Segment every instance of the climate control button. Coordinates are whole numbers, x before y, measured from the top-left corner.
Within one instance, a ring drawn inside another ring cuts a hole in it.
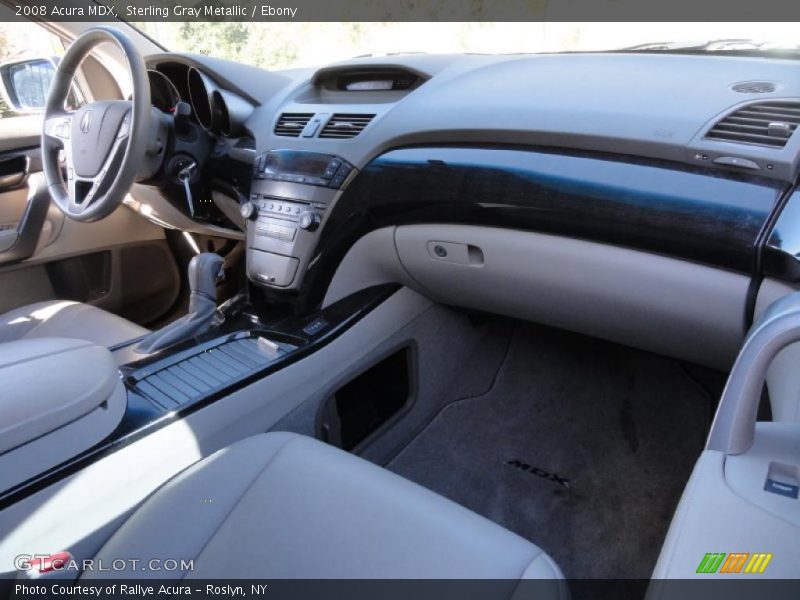
[[[298,218],[298,226],[302,229],[308,231],[313,231],[317,229],[321,220],[319,214],[313,211],[307,210],[300,214]]]

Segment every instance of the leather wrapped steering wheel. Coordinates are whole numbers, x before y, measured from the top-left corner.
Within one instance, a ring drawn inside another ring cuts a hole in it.
[[[97,27],[88,30],[75,39],[66,52],[55,72],[46,102],[41,147],[44,173],[51,198],[67,217],[77,221],[89,222],[99,220],[109,215],[121,204],[136,178],[137,173],[144,159],[150,133],[151,109],[150,90],[146,67],[141,55],[131,40],[120,31],[109,27]],[[108,100],[92,102],[69,112],[65,107],[73,78],[83,59],[99,44],[109,41],[117,45],[125,56],[130,70],[133,91],[131,100]],[[66,179],[62,174],[60,155],[63,150]]]

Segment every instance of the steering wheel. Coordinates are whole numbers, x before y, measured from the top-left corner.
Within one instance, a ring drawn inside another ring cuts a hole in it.
[[[97,27],[88,30],[75,39],[59,63],[54,75],[45,107],[43,131],[41,143],[43,170],[51,198],[67,217],[77,221],[89,222],[99,220],[111,214],[122,202],[133,183],[144,158],[150,135],[151,108],[150,87],[144,60],[132,41],[120,31],[109,27]],[[93,48],[107,41],[115,43],[124,54],[130,71],[133,91],[131,100],[112,100],[91,102],[73,111],[68,111],[65,106],[73,78],[80,64]],[[62,150],[66,171],[66,182],[63,177],[60,157]]]

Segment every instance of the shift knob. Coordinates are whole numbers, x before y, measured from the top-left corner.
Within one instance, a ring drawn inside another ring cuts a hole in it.
[[[193,257],[189,263],[188,272],[188,278],[191,294],[200,294],[216,302],[216,284],[222,277],[224,273],[223,269],[224,261],[217,253],[202,253]]]
[[[136,347],[136,352],[145,353],[152,353],[206,332],[212,327],[217,308],[216,303],[216,283],[222,277],[224,261],[220,256],[214,253],[201,253],[191,259],[188,269],[188,278],[190,289],[189,309],[187,314],[161,329],[146,335]]]

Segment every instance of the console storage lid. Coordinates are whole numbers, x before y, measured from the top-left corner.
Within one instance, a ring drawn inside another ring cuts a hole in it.
[[[126,396],[116,363],[108,349],[82,340],[62,338],[37,338],[0,344],[0,380],[3,389],[0,395],[0,491],[39,474],[87,449],[108,435],[119,423],[126,407]]]

